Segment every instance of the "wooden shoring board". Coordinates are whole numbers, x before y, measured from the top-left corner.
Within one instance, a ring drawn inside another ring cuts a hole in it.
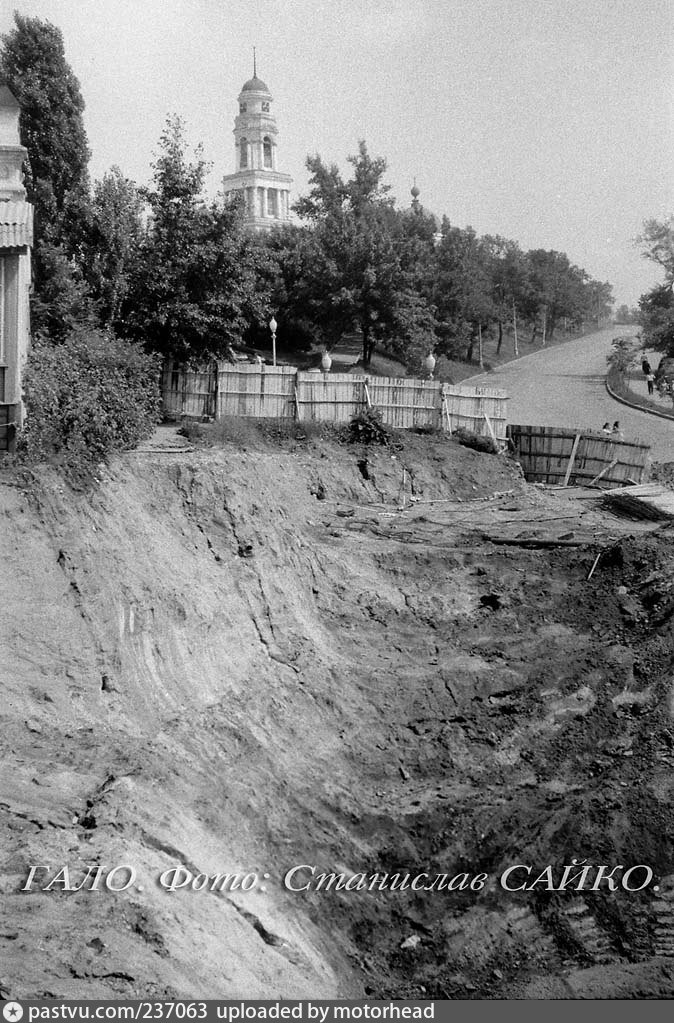
[[[565,488],[568,484],[572,469],[573,469],[575,459],[581,437],[581,433],[576,433],[565,474],[563,486],[564,484]]]
[[[525,426],[514,424],[508,427],[508,434],[522,466],[525,476],[530,482],[557,483],[561,480],[569,481],[572,477],[578,485],[584,480],[592,480],[599,476],[604,484],[620,485],[631,479],[642,480],[647,468],[650,447],[640,442],[631,442],[605,437],[594,431],[571,430],[557,427]],[[570,463],[573,469],[568,472]]]

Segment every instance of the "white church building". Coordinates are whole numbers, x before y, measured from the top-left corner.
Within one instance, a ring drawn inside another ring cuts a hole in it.
[[[235,147],[235,172],[222,178],[226,197],[236,193],[243,197],[245,205],[245,219],[248,226],[259,231],[269,230],[276,224],[290,222],[290,192],[293,177],[278,170],[277,140],[278,130],[275,118],[271,111],[273,98],[267,86],[257,75],[255,63],[253,77],[244,83],[238,98],[238,113],[235,119],[234,133]]]

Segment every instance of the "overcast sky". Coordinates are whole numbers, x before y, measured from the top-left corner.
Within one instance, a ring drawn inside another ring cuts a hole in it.
[[[596,279],[612,282],[617,303],[632,304],[659,279],[656,267],[642,258],[632,242],[647,217],[663,218],[674,211],[674,0],[148,0],[1,0],[0,32],[12,27],[12,9],[50,21],[63,31],[67,58],[81,82],[94,178],[114,164],[140,184],[150,179],[152,158],[167,115],[176,112],[184,118],[190,142],[203,142],[206,157],[213,162],[212,191],[223,174],[234,171],[233,124],[240,87],[252,73],[252,46],[257,46],[258,72],[272,92],[279,131],[279,169],[293,175],[296,195],[306,189],[305,155],[316,152],[346,171],[345,159],[364,137],[372,154],[386,157],[390,184],[399,205],[407,205],[415,176],[425,208],[461,227],[471,224],[479,234],[499,234],[518,241],[523,248],[559,249]]]

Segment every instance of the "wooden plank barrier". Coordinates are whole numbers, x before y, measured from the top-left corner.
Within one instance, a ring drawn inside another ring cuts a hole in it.
[[[607,489],[632,483],[642,483],[648,476],[650,447],[646,444],[615,439],[600,432],[551,427],[511,424],[508,428],[509,438],[527,481],[563,485],[594,485]]]
[[[216,413],[215,402],[217,387],[217,366],[196,370],[188,369],[169,362],[166,366],[162,375],[162,393],[164,414],[170,418],[178,418],[183,415],[196,418],[214,418]]]
[[[347,374],[331,374],[297,371],[297,389],[298,417],[303,421],[327,421],[341,423],[348,423],[352,417],[362,410],[366,404],[363,377]]]
[[[452,432],[462,428],[506,444],[506,392],[483,388],[451,385],[429,380],[301,371],[294,367],[220,362],[207,369],[192,370],[169,364],[163,373],[162,386],[165,416],[174,417],[222,418],[228,416],[289,419],[346,423],[370,405],[379,411],[385,424],[397,430],[427,426]]]
[[[294,419],[296,414],[295,391],[297,371],[292,367],[243,364],[235,365],[219,363],[218,367],[217,384],[218,388],[217,401],[217,418],[231,416],[265,418]]]

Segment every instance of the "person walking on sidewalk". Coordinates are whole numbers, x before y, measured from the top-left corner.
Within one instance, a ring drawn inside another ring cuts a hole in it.
[[[651,367],[648,358],[644,355],[642,359],[642,369],[644,376],[648,377],[651,372]]]
[[[655,375],[650,369],[646,376],[646,380],[648,389],[648,395],[654,395],[654,389]]]

